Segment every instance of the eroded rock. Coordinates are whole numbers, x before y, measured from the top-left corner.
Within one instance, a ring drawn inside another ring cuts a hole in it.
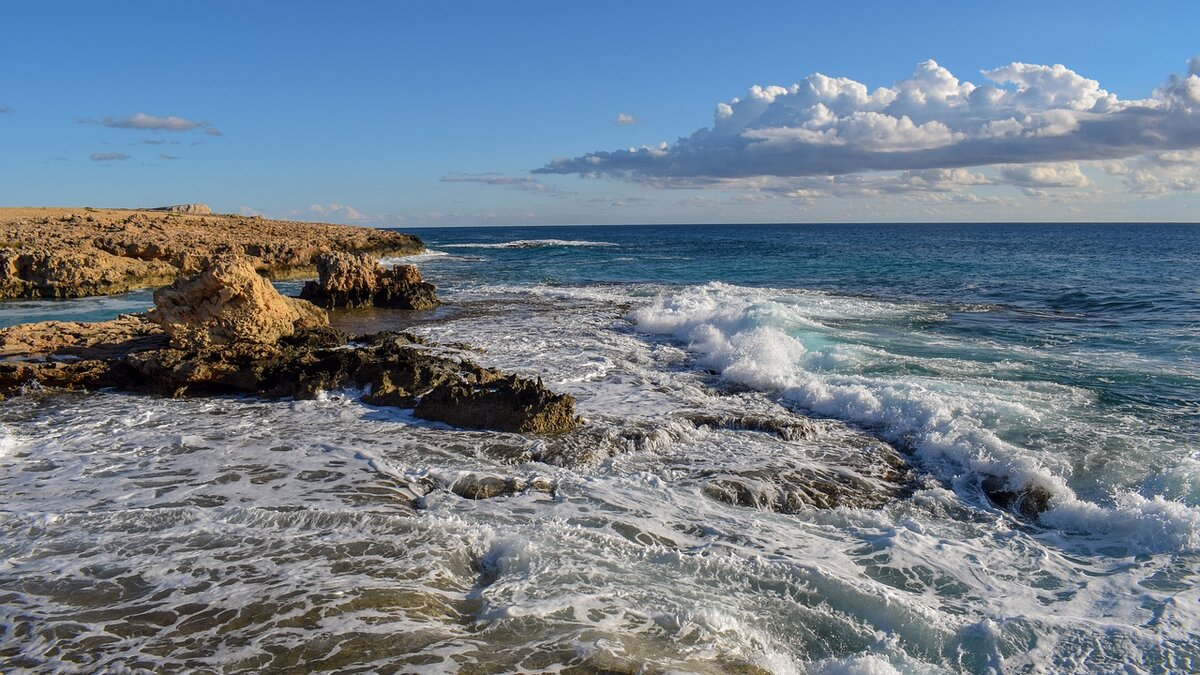
[[[300,297],[323,307],[384,307],[404,309],[428,309],[440,305],[434,285],[424,282],[415,265],[397,265],[387,271],[370,256],[333,252],[317,255],[316,262],[319,279],[305,284]]]
[[[307,301],[284,297],[241,256],[220,257],[194,279],[181,277],[169,286],[161,288],[154,293],[155,308],[152,317],[170,337],[172,346],[183,349],[191,349],[240,343],[270,345],[300,330],[328,325],[328,317],[324,312]]]
[[[574,398],[565,394],[557,394],[544,387],[540,380],[535,382],[512,374],[477,386],[458,382],[447,382],[435,388],[421,398],[414,411],[414,415],[423,419],[445,422],[455,426],[533,433],[553,433],[572,429],[580,423],[574,414]]]

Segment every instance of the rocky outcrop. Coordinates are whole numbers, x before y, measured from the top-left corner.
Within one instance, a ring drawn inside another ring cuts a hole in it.
[[[242,342],[271,345],[299,330],[329,325],[325,312],[306,301],[284,297],[241,256],[225,256],[218,259],[195,278],[180,277],[171,285],[157,290],[154,294],[156,308],[150,317],[162,326],[176,348],[191,349]]]
[[[575,426],[574,399],[568,395],[552,393],[540,383],[510,375],[487,383],[486,386],[471,386],[459,383],[450,383],[432,390],[420,400],[413,414],[420,418],[446,422],[455,426],[512,430],[533,433],[549,433]]]
[[[243,259],[225,257],[193,279],[182,279],[155,294],[156,307],[149,316],[137,315],[95,324],[43,323],[0,329],[0,364],[0,398],[21,393],[34,384],[43,388],[88,389],[111,387],[174,396],[240,393],[274,397],[314,398],[322,391],[353,388],[364,391],[364,403],[417,409],[417,416],[458,426],[516,432],[555,433],[577,426],[573,397],[553,393],[537,382],[500,372],[431,348],[423,340],[406,333],[382,333],[351,339],[328,325],[324,311],[302,300],[284,298]]]
[[[314,274],[316,256],[332,251],[378,255],[408,255],[425,250],[418,237],[378,229],[327,224],[271,220],[258,217],[203,215],[199,209],[176,211],[41,208],[0,208],[0,297],[64,298],[111,294],[168,283],[179,273],[196,274],[221,255],[238,254],[247,256],[256,270],[275,278]]]
[[[384,307],[406,309],[428,309],[439,305],[434,285],[424,282],[415,265],[397,265],[387,271],[370,256],[333,252],[320,254],[315,260],[319,279],[305,283],[300,297],[323,307]]]
[[[212,209],[207,204],[193,203],[159,207],[144,209],[145,211],[180,213],[198,215],[213,215]]]

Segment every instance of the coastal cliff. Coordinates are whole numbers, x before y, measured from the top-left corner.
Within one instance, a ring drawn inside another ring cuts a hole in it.
[[[362,227],[320,223],[275,220],[235,215],[212,215],[204,205],[141,210],[77,208],[0,208],[0,298],[69,298],[112,294],[170,283],[179,274],[196,274],[218,255],[232,254],[245,255],[257,271],[273,279],[316,274],[316,256],[328,252],[381,255],[408,255],[424,251],[423,243],[416,236]]]

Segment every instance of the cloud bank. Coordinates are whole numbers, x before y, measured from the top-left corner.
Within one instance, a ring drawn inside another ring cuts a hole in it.
[[[534,172],[544,174],[609,175],[668,187],[769,178],[819,178],[874,172],[912,172],[891,188],[910,188],[947,183],[946,176],[919,173],[996,166],[995,182],[1029,189],[1087,186],[1078,161],[1114,161],[1200,149],[1200,57],[1188,62],[1188,73],[1172,76],[1146,100],[1124,100],[1064,66],[1014,63],[981,73],[987,81],[979,85],[961,80],[932,60],[918,64],[911,78],[872,90],[853,79],[814,74],[789,87],[756,85],[743,97],[717,105],[713,124],[671,144],[589,153],[579,157],[555,160]],[[1173,189],[1160,185],[1148,189]]]
[[[190,120],[176,116],[166,116],[160,117],[139,112],[130,116],[124,117],[105,117],[99,120],[86,119],[81,121],[112,128],[149,131],[158,131],[181,132],[196,130],[203,130],[205,134],[216,136],[222,135],[220,131],[207,122]]]
[[[493,172],[491,173],[454,173],[442,177],[439,182],[452,183],[474,183],[546,194],[558,194],[560,191],[552,186],[540,182],[530,176],[511,176]]]

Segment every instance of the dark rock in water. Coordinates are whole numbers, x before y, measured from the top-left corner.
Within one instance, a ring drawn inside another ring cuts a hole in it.
[[[387,307],[405,309],[430,309],[440,304],[433,285],[424,281],[415,265],[398,265],[387,271],[369,256],[332,252],[319,255],[315,258],[319,279],[306,283],[301,293],[301,298],[323,307]]]
[[[811,422],[792,416],[787,417],[750,414],[736,415],[705,413],[692,413],[684,417],[697,427],[706,426],[716,429],[755,431],[774,434],[785,440],[799,440],[813,437],[814,431]]]
[[[574,414],[574,398],[568,395],[554,393],[544,387],[540,381],[535,382],[512,375],[479,386],[466,382],[445,382],[422,397],[413,414],[423,419],[445,422],[457,426],[534,433],[550,433],[572,429],[580,423]]]
[[[489,475],[469,474],[458,479],[449,485],[450,491],[459,496],[467,499],[478,500],[518,494],[531,491],[554,494],[554,487],[552,482],[544,478],[539,477],[528,480],[518,477],[504,477]]]
[[[1014,489],[1006,478],[988,474],[981,483],[981,488],[990,501],[998,507],[1014,511],[1030,519],[1037,519],[1039,515],[1049,509],[1053,495],[1047,488],[1037,485],[1029,485],[1019,489]]]
[[[711,476],[702,492],[710,498],[731,504],[783,513],[795,513],[811,509],[854,508],[877,508],[902,495],[907,481],[903,459],[897,455],[884,458],[874,467],[806,466],[769,466],[743,471],[729,472],[707,471],[700,474]]]

